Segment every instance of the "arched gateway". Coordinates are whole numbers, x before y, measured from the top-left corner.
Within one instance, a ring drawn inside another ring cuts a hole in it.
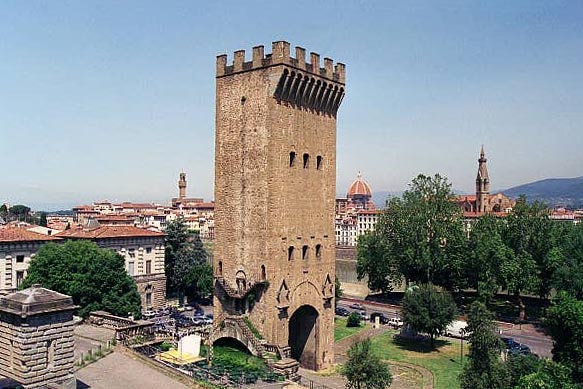
[[[302,367],[314,370],[317,370],[317,363],[319,332],[319,315],[317,310],[313,307],[309,305],[303,305],[292,314],[289,323],[289,346],[291,349],[291,357],[299,361]]]

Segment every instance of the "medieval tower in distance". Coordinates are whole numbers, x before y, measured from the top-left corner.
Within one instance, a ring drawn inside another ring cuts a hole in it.
[[[307,63],[304,48],[296,47],[294,59],[290,54],[290,44],[283,41],[273,42],[271,54],[265,54],[263,46],[254,47],[251,61],[245,61],[245,50],[235,51],[233,64],[227,64],[227,55],[217,56],[216,81],[215,195],[215,228],[216,236],[214,258],[215,296],[215,322],[219,324],[229,322],[248,327],[241,332],[260,334],[268,344],[279,348],[308,368],[317,370],[332,365],[334,358],[334,299],[335,253],[334,218],[336,175],[336,114],[345,93],[345,66],[326,57],[321,68],[319,54],[311,53]],[[248,344],[256,350],[262,348],[258,342],[252,341]]]

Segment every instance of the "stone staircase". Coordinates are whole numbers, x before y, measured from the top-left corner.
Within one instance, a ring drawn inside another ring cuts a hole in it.
[[[260,340],[253,333],[243,318],[238,316],[228,317],[228,320],[233,320],[239,328],[243,334],[253,345],[256,349],[260,357],[266,352],[265,348]]]

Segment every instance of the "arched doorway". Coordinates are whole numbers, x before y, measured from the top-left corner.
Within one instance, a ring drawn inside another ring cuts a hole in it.
[[[316,363],[317,357],[317,347],[319,335],[318,320],[318,313],[316,309],[309,305],[303,305],[294,312],[289,321],[289,345],[291,348],[291,356],[300,362],[301,366],[313,370],[317,369]]]

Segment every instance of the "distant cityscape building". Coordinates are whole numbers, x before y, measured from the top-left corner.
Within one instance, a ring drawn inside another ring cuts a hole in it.
[[[476,218],[485,214],[493,214],[497,216],[504,216],[510,212],[515,205],[515,201],[511,199],[502,193],[490,194],[490,179],[487,167],[487,161],[483,147],[482,145],[478,162],[478,170],[475,183],[476,189],[475,195],[460,195],[456,196],[455,200],[462,209],[465,218],[470,219]]]
[[[163,232],[169,222],[178,218],[183,219],[190,230],[198,232],[202,240],[214,240],[214,202],[205,202],[203,198],[187,198],[187,184],[186,173],[182,172],[179,176],[178,185],[178,197],[172,198],[169,206],[153,203],[134,203],[130,202],[114,203],[106,200],[95,202],[91,205],[84,205],[73,207],[73,217],[69,225],[85,225],[93,219],[103,226],[134,226],[152,228]],[[61,230],[65,229],[61,220],[59,225]]]
[[[12,226],[7,226],[0,229],[0,295],[6,294],[14,292],[19,288],[27,274],[27,270],[31,260],[36,254],[39,248],[45,243],[55,241],[60,241],[61,239],[51,235],[30,231],[25,228]]]
[[[337,198],[335,202],[335,233],[337,246],[356,246],[358,241],[358,237],[374,229],[381,211],[377,210],[372,200],[372,189],[368,182],[363,179],[361,173],[359,172],[356,179],[350,185],[347,192],[346,198]]]

